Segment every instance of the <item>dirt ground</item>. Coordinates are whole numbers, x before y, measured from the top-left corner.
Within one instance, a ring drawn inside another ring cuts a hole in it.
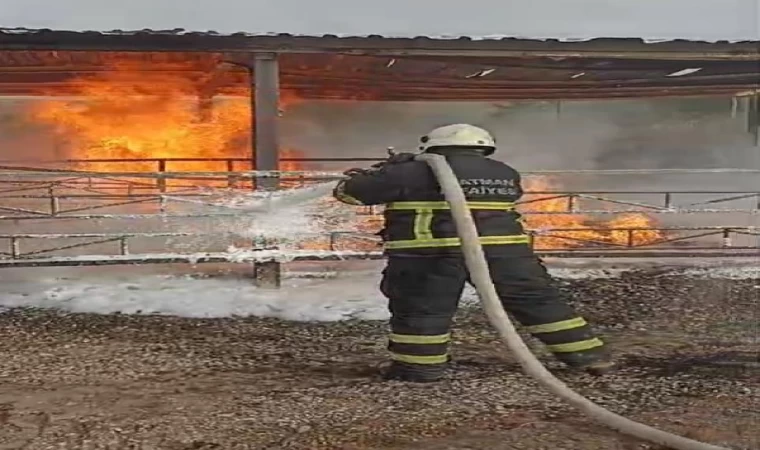
[[[547,393],[523,375],[491,331],[480,309],[463,309],[457,320],[454,364],[448,378],[441,383],[421,385],[379,381],[376,366],[384,360],[384,322],[298,323],[259,318],[193,319],[159,316],[69,314],[50,310],[16,309],[0,313],[0,449],[150,449],[171,450],[230,449],[541,450],[627,450],[664,448],[629,439],[594,424]],[[617,279],[561,281],[576,306],[594,323],[613,346],[622,366],[615,374],[599,378],[572,373],[559,366],[534,346],[550,368],[573,388],[614,411],[662,429],[735,449],[760,449],[760,362],[758,358],[760,280],[696,279],[675,274],[635,273]]]

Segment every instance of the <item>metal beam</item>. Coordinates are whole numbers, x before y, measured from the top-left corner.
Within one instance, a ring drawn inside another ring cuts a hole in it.
[[[754,95],[746,97],[747,107],[746,111],[747,123],[747,131],[752,135],[752,142],[754,146],[760,147],[760,95]]]
[[[279,135],[278,131],[279,109],[279,68],[277,55],[270,53],[254,54],[253,81],[253,94],[252,123],[253,163],[255,170],[279,170]],[[281,285],[281,267],[278,261],[267,261],[254,264],[254,276],[256,284],[261,287],[276,288]],[[256,189],[275,190],[279,187],[279,178],[257,178],[254,185]]]
[[[167,52],[178,51],[243,53],[260,52],[293,53],[337,53],[393,56],[410,55],[474,56],[479,57],[497,56],[590,57],[603,58],[693,60],[760,60],[756,42],[718,43],[671,41],[659,43],[647,43],[639,39],[595,39],[583,42],[558,42],[554,40],[505,39],[432,39],[427,37],[409,38],[312,36],[279,35],[275,36],[247,36],[241,35],[217,36],[194,33],[180,35],[169,32],[130,32],[102,34],[96,33],[39,30],[26,33],[0,33],[0,49],[8,50],[91,51],[144,51]]]

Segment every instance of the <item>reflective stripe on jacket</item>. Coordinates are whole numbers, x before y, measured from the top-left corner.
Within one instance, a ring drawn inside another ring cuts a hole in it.
[[[448,224],[453,224],[450,208],[446,201],[409,201],[407,202],[394,202],[387,205],[385,210],[386,221],[394,223],[400,222],[411,223],[411,231],[408,239],[395,239],[391,236],[385,238],[384,248],[391,253],[395,250],[413,249],[459,247],[461,243],[455,232],[452,237],[451,228],[440,233],[434,233],[433,226],[434,222],[437,218]],[[508,202],[468,201],[467,204],[478,224],[477,217],[477,211],[489,211],[507,213],[514,216],[515,203]],[[530,237],[524,233],[506,235],[481,235],[480,240],[482,245],[530,244]],[[410,215],[414,217],[410,220]]]

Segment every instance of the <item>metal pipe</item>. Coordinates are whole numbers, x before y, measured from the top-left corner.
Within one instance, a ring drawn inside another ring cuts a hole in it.
[[[385,258],[382,252],[322,251],[285,251],[261,250],[242,255],[226,253],[205,253],[177,254],[173,253],[116,255],[87,255],[68,257],[62,257],[10,259],[0,259],[0,268],[23,267],[85,266],[137,264],[188,263],[192,264],[209,263],[242,263],[276,261],[288,262],[293,261],[336,261],[359,260],[380,260]],[[694,251],[620,251],[616,252],[546,251],[537,250],[536,254],[542,257],[577,259],[640,258],[651,258],[655,259],[668,258],[749,258],[753,260],[760,257],[760,251],[753,247],[750,251],[729,251],[711,250],[698,252]]]
[[[171,178],[185,178],[195,176],[226,177],[230,173],[222,171],[192,172],[188,171],[182,172],[95,172],[64,170],[56,172],[48,172],[41,170],[18,171],[14,170],[0,170],[0,176],[7,177],[13,177],[15,183],[22,182],[14,178],[28,178],[34,177],[45,178],[69,176],[105,178],[123,177],[140,178],[154,178],[158,177]],[[683,174],[689,175],[710,174],[760,174],[760,169],[670,169],[652,170],[557,170],[525,171],[525,175],[551,175],[572,174],[609,175],[631,174],[642,175]],[[254,170],[237,172],[233,174],[240,176],[265,177],[298,177],[303,176],[310,177],[315,176],[323,178],[342,179],[345,175],[336,171],[301,171]],[[642,191],[639,193],[648,193],[648,191]],[[748,191],[738,191],[744,193]]]
[[[85,220],[98,219],[147,219],[156,218],[160,219],[175,218],[229,217],[240,217],[241,211],[197,214],[189,213],[166,213],[166,202],[165,197],[160,197],[160,213],[146,214],[64,214],[53,216],[43,212],[4,207],[0,206],[0,211],[18,212],[29,214],[24,216],[18,215],[0,216],[0,220],[28,220],[51,219]],[[551,212],[541,211],[522,211],[521,215],[584,215],[588,214],[599,215],[613,215],[625,213],[642,213],[671,215],[686,214],[713,214],[740,213],[758,215],[760,210],[734,209],[704,209],[659,211],[651,212],[646,210],[629,209],[625,210],[578,210],[570,212],[566,211],[555,211]],[[578,227],[578,232],[584,229]]]

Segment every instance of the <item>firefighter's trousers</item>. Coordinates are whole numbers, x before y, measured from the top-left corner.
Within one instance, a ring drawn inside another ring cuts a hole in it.
[[[389,301],[391,331],[388,345],[394,364],[423,372],[432,377],[442,375],[449,358],[450,327],[465,285],[470,279],[462,257],[404,257],[389,257],[380,288]],[[594,335],[590,327],[561,296],[540,260],[535,256],[489,258],[490,273],[504,308],[533,335],[542,341],[557,359],[570,366],[583,367],[602,358],[606,350],[601,340]]]

